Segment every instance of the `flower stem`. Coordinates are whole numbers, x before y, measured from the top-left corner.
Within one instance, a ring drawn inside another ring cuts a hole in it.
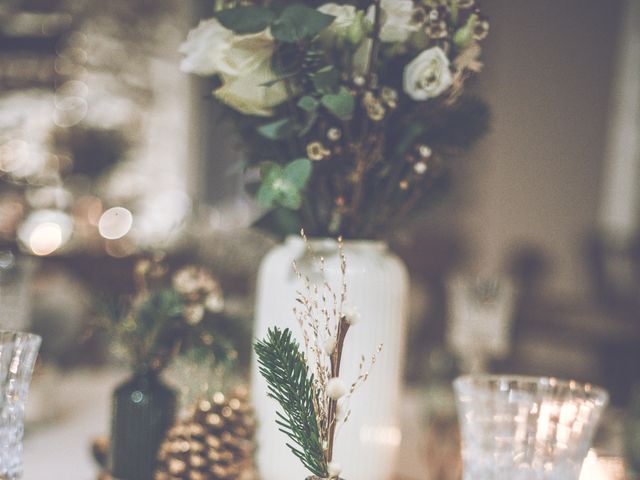
[[[339,377],[342,354],[345,338],[350,325],[344,316],[340,320],[337,333],[337,342],[336,347],[331,356],[331,374],[333,378]],[[331,400],[329,405],[328,420],[329,429],[327,455],[327,463],[331,462],[333,458],[333,453],[335,438],[335,434],[337,423],[336,414],[337,416],[337,400]]]

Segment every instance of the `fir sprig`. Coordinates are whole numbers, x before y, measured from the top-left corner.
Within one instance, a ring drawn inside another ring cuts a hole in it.
[[[321,478],[328,478],[328,468],[324,453],[314,404],[316,400],[313,375],[309,374],[305,360],[298,343],[293,339],[290,329],[281,330],[276,327],[268,330],[266,338],[255,343],[254,348],[258,358],[259,370],[267,382],[269,395],[279,403],[282,410],[277,412],[279,429],[292,441],[286,445],[301,461],[310,472]]]

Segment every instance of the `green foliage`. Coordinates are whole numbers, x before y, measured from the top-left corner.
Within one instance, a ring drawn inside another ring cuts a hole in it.
[[[471,14],[468,19],[464,26],[463,26],[455,32],[453,40],[455,45],[459,48],[463,49],[467,47],[472,43],[474,38],[473,33],[476,26],[479,17],[475,14]]]
[[[177,332],[184,325],[181,318],[184,308],[184,299],[179,293],[172,289],[163,289],[150,292],[146,298],[132,308],[130,312],[122,319],[116,318],[116,324],[114,332],[115,340],[130,351],[131,361],[136,366],[164,366],[174,347],[178,337]]]
[[[311,96],[307,95],[304,96],[298,101],[297,106],[303,110],[310,113],[318,110],[319,104],[318,100]]]
[[[272,162],[264,162],[261,168],[262,183],[257,194],[257,201],[265,207],[269,208],[275,205],[280,205],[294,210],[300,208],[302,201],[302,197],[301,192],[308,182],[312,169],[311,162],[305,158],[301,158],[293,161],[284,167]]]
[[[355,107],[355,101],[353,96],[349,90],[345,87],[340,87],[338,94],[327,94],[322,97],[321,102],[324,107],[333,115],[343,121],[348,121],[352,119]]]
[[[280,15],[273,23],[271,27],[272,34],[277,41],[288,43],[295,43],[311,39],[332,23],[335,17],[321,13],[313,8],[300,4],[292,4],[284,9]]]
[[[223,26],[240,34],[248,34],[261,32],[268,27],[275,18],[275,14],[267,8],[255,6],[246,6],[222,10],[217,13],[216,17]]]
[[[258,127],[258,133],[269,140],[281,140],[290,137],[294,134],[294,127],[293,123],[289,118],[284,118]]]
[[[321,94],[328,94],[335,93],[339,87],[339,72],[332,66],[327,66],[313,74],[310,77],[317,92]]]
[[[290,329],[281,330],[276,327],[268,330],[266,338],[253,344],[258,358],[259,370],[267,383],[269,396],[277,401],[282,409],[277,412],[278,419],[276,422],[280,429],[290,440],[287,445],[309,471],[320,478],[328,478],[328,473],[319,430],[319,425],[314,406],[316,395],[313,376],[309,374],[305,360],[298,344],[293,338]]]

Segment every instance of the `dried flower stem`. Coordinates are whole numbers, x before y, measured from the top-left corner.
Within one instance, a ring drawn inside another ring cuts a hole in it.
[[[350,326],[345,317],[342,316],[338,325],[337,338],[337,344],[335,350],[331,356],[331,373],[332,377],[339,377],[340,369],[345,338]],[[329,427],[328,443],[327,456],[328,462],[332,461],[335,437],[336,423],[337,400],[331,400],[328,413]]]

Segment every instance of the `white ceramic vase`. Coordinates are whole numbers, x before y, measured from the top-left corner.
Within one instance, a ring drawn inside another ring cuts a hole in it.
[[[351,402],[351,417],[338,433],[334,458],[342,467],[341,477],[351,480],[389,480],[392,475],[397,452],[401,438],[399,419],[406,331],[408,276],[404,264],[388,250],[385,243],[373,241],[346,241],[343,246],[347,264],[347,303],[360,313],[360,321],[350,330],[345,343],[341,372],[344,382],[355,380],[361,355],[369,357],[382,342],[383,349],[367,381],[356,393]],[[325,279],[336,292],[340,291],[341,280],[339,252],[337,242],[331,239],[310,240],[311,245],[317,256],[325,259],[324,275],[312,259],[302,239],[290,236],[285,243],[275,247],[264,259],[259,272],[257,295],[255,337],[263,339],[269,327],[290,328],[301,342],[300,328],[293,314],[296,292],[303,287],[292,267],[294,260],[302,273],[309,276],[313,283],[322,284]],[[257,362],[253,361],[252,392],[258,423],[257,439],[258,445],[257,460],[261,478],[265,480],[302,480],[309,474],[285,445],[287,439],[275,426],[277,403],[266,396],[266,383],[257,370]]]

